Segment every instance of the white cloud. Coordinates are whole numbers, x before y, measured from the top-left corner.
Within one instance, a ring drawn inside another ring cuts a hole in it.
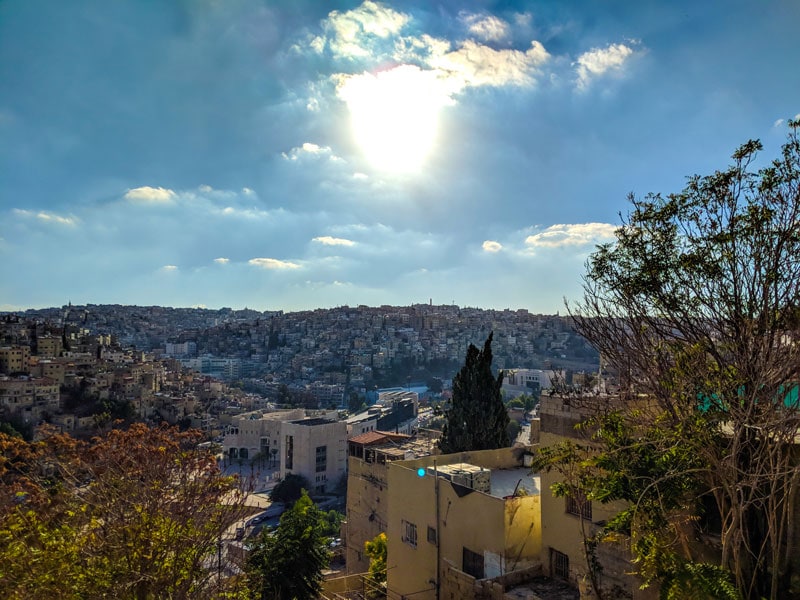
[[[467,26],[470,33],[482,40],[496,42],[505,40],[509,38],[511,32],[509,24],[501,19],[493,15],[466,15],[461,17]]]
[[[251,265],[266,269],[275,270],[281,270],[296,269],[300,267],[300,265],[296,263],[270,258],[253,258],[248,261]]]
[[[126,200],[137,202],[163,203],[172,201],[176,196],[174,191],[161,187],[155,188],[148,186],[138,187],[140,188],[129,189],[124,196]]]
[[[785,121],[783,118],[779,118],[773,123],[773,127],[775,128],[779,128],[783,125]]]
[[[320,236],[312,239],[312,241],[320,243],[324,245],[337,246],[354,246],[355,242],[351,240],[347,239],[328,236]]]
[[[483,250],[490,253],[496,253],[502,250],[503,246],[498,242],[489,240],[483,241],[482,248]]]
[[[515,13],[514,18],[515,24],[520,27],[530,27],[532,23],[532,15],[528,11],[524,13]]]
[[[175,265],[164,265],[160,270],[164,272],[174,272],[178,270],[178,267]]]
[[[399,32],[410,20],[410,16],[396,11],[384,5],[370,0],[366,0],[362,5],[355,9],[346,12],[332,11],[322,23],[324,34],[313,39],[310,44],[313,49],[320,53],[327,47],[335,57],[344,58],[365,57],[370,56],[370,47],[376,39],[383,40]]]
[[[243,194],[247,196],[251,196],[255,195],[255,193],[253,189],[247,187],[243,187],[241,191],[242,191]]]
[[[629,60],[634,53],[632,48],[623,44],[611,44],[605,48],[594,48],[578,57],[576,64],[576,69],[578,77],[577,83],[579,88],[583,88],[587,86],[593,78],[601,76],[610,71],[620,71],[627,60]]]
[[[282,153],[283,158],[287,160],[296,161],[308,158],[316,159],[326,157],[332,161],[341,161],[342,159],[334,154],[332,150],[329,146],[321,146],[309,142],[305,142],[299,147],[294,147],[287,153]]]
[[[461,81],[463,86],[481,86],[528,85],[533,82],[533,77],[550,56],[541,43],[533,40],[529,49],[524,52],[512,49],[497,50],[468,39],[458,49],[439,56],[432,57],[430,63],[434,67]]]
[[[62,216],[51,212],[43,211],[32,211],[21,209],[13,209],[14,213],[20,216],[28,218],[35,218],[43,222],[68,226],[75,226],[80,220],[76,217],[71,215],[69,216]]]
[[[214,262],[218,264],[227,264],[230,262],[230,258],[220,257],[214,259]]]
[[[616,238],[614,234],[618,226],[606,223],[584,223],[582,224],[558,224],[548,227],[542,231],[527,237],[524,243],[531,248],[554,248],[568,246],[584,246],[612,240]]]

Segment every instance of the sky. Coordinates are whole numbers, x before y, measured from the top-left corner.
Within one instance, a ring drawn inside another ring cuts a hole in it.
[[[3,0],[0,4],[0,310],[93,303],[248,308],[291,311],[339,306],[428,303],[555,313],[580,296],[585,262],[597,243],[609,242],[629,206],[627,196],[681,191],[688,176],[726,168],[735,149],[750,138],[762,140],[764,161],[775,157],[788,132],[786,122],[800,113],[800,3],[794,0],[624,1],[409,0],[405,2],[278,0]]]

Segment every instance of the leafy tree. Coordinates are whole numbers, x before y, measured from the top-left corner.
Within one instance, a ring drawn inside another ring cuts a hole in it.
[[[345,518],[344,514],[334,509],[325,512],[321,512],[321,521],[323,529],[322,534],[328,537],[338,537],[340,533],[342,523]]]
[[[0,543],[0,596],[7,598],[57,597],[62,598],[217,598],[227,593],[230,582],[219,579],[215,557],[222,533],[242,516],[242,494],[235,478],[222,476],[211,453],[198,448],[199,432],[182,432],[166,427],[151,429],[140,423],[125,431],[116,429],[87,443],[43,429],[39,441],[28,443],[0,434]]]
[[[351,414],[355,414],[365,409],[366,407],[364,400],[357,392],[353,391],[354,392],[350,392],[348,399],[348,410]]]
[[[521,432],[522,428],[520,424],[515,420],[510,420],[507,427],[507,433],[508,439],[512,441],[512,443],[515,441]]]
[[[491,344],[493,335],[491,332],[480,351],[472,344],[468,347],[465,363],[453,380],[453,393],[451,406],[446,412],[446,420],[439,446],[443,453],[449,453],[505,447],[509,445],[508,428],[509,418],[500,393],[503,376],[502,371],[496,378],[491,370],[492,357]]]
[[[387,553],[388,547],[386,534],[382,532],[370,541],[365,542],[364,547],[364,552],[370,559],[368,574],[366,582],[367,588],[367,597],[371,599],[386,598],[387,568]]]
[[[796,450],[799,429],[797,387],[800,376],[800,344],[795,343],[800,316],[800,145],[797,120],[793,122],[780,156],[757,171],[751,167],[762,144],[750,140],[735,152],[732,166],[711,175],[690,177],[684,191],[664,197],[655,193],[640,199],[631,196],[632,209],[616,233],[616,242],[600,246],[588,261],[582,302],[571,309],[576,329],[600,351],[604,363],[619,375],[623,400],[621,409],[628,442],[616,444],[601,436],[599,442],[606,479],[599,486],[586,489],[598,499],[629,497],[638,510],[626,517],[635,540],[657,539],[665,522],[676,532],[681,526],[669,505],[640,509],[651,493],[672,498],[677,480],[685,502],[694,494],[711,493],[721,520],[721,549],[715,569],[729,570],[739,594],[746,599],[797,597],[798,570],[791,541],[800,473]],[[690,547],[671,546],[668,553],[647,554],[647,544],[637,546],[639,564],[656,566],[655,575],[665,585],[679,573],[709,573],[695,562]],[[659,471],[657,457],[673,460],[670,470],[680,467],[684,451],[691,457],[691,467],[673,474]],[[647,410],[636,412],[630,408],[635,393],[647,395]],[[632,485],[638,469],[650,474],[646,490]],[[648,455],[623,459],[630,448]],[[661,570],[677,557],[681,568]]]
[[[247,567],[249,584],[252,597],[264,600],[312,600],[318,597],[321,588],[322,572],[329,564],[328,538],[324,536],[321,512],[316,507],[304,489],[301,498],[281,517],[279,527],[273,532],[263,530],[259,537],[251,544]]]
[[[290,473],[271,490],[269,499],[273,502],[278,502],[291,503],[297,501],[301,497],[303,492],[307,492],[311,487],[307,479],[301,475]]]

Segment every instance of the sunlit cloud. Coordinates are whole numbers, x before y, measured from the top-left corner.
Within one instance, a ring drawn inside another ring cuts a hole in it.
[[[13,211],[16,215],[27,218],[35,218],[40,221],[59,225],[70,226],[75,226],[80,220],[76,217],[71,215],[69,216],[64,216],[54,213],[46,211],[33,211],[22,209],[13,209]]]
[[[296,161],[306,158],[311,158],[316,159],[326,157],[332,161],[341,161],[342,159],[334,154],[331,148],[327,146],[320,146],[313,143],[307,142],[298,147],[293,148],[287,153],[282,153],[283,158],[287,160]]]
[[[612,240],[615,238],[615,232],[618,226],[606,223],[585,223],[581,224],[558,224],[548,227],[542,231],[527,237],[524,243],[530,248],[554,248],[568,246],[576,247],[590,245]]]
[[[527,51],[511,49],[496,50],[488,46],[482,45],[472,40],[466,40],[458,49],[431,59],[431,65],[462,81],[464,86],[494,86],[517,85],[522,86],[532,84],[538,68],[548,61],[550,56],[541,43],[534,40]]]
[[[490,253],[496,253],[502,250],[503,245],[496,241],[487,240],[483,242],[482,247],[483,250]]]
[[[270,258],[253,258],[248,261],[249,264],[260,268],[272,270],[283,270],[298,269],[300,265],[293,262]]]
[[[230,259],[225,257],[218,257],[220,258],[215,258],[213,262],[214,262],[218,264],[228,264],[230,261]]]
[[[510,25],[503,20],[493,15],[476,15],[463,15],[462,18],[471,34],[484,41],[492,41],[496,42],[505,40],[509,37],[511,32]]]
[[[312,241],[320,243],[324,245],[335,246],[354,246],[355,242],[351,240],[347,239],[328,236],[320,236],[312,239]]]
[[[129,189],[123,197],[127,200],[135,202],[160,203],[164,203],[172,201],[176,197],[176,193],[172,190],[161,187],[155,188],[148,186],[138,187],[140,188]]]
[[[336,57],[345,58],[356,58],[371,56],[370,48],[375,41],[383,40],[399,32],[410,20],[410,16],[396,11],[382,4],[367,0],[359,7],[346,12],[332,11],[323,22],[324,34],[316,37],[311,41],[311,47],[320,54],[327,49]]]
[[[620,71],[625,63],[629,60],[634,53],[632,48],[624,44],[611,44],[605,48],[594,48],[578,57],[575,64],[578,78],[577,82],[578,88],[585,88],[592,79],[601,76],[610,71]]]
[[[178,271],[178,266],[174,265],[164,265],[160,270],[164,272],[173,272]]]

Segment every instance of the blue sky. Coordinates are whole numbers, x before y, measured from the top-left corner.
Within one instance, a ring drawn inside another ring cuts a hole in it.
[[[7,0],[0,3],[0,311],[86,302],[296,310],[340,305],[433,303],[554,313],[579,295],[584,262],[595,244],[610,240],[629,193],[680,191],[686,176],[725,167],[736,146],[751,138],[762,139],[765,159],[775,156],[786,135],[786,120],[800,113],[800,3],[793,1],[595,1],[574,2],[452,1],[364,2],[220,0],[151,1]]]

